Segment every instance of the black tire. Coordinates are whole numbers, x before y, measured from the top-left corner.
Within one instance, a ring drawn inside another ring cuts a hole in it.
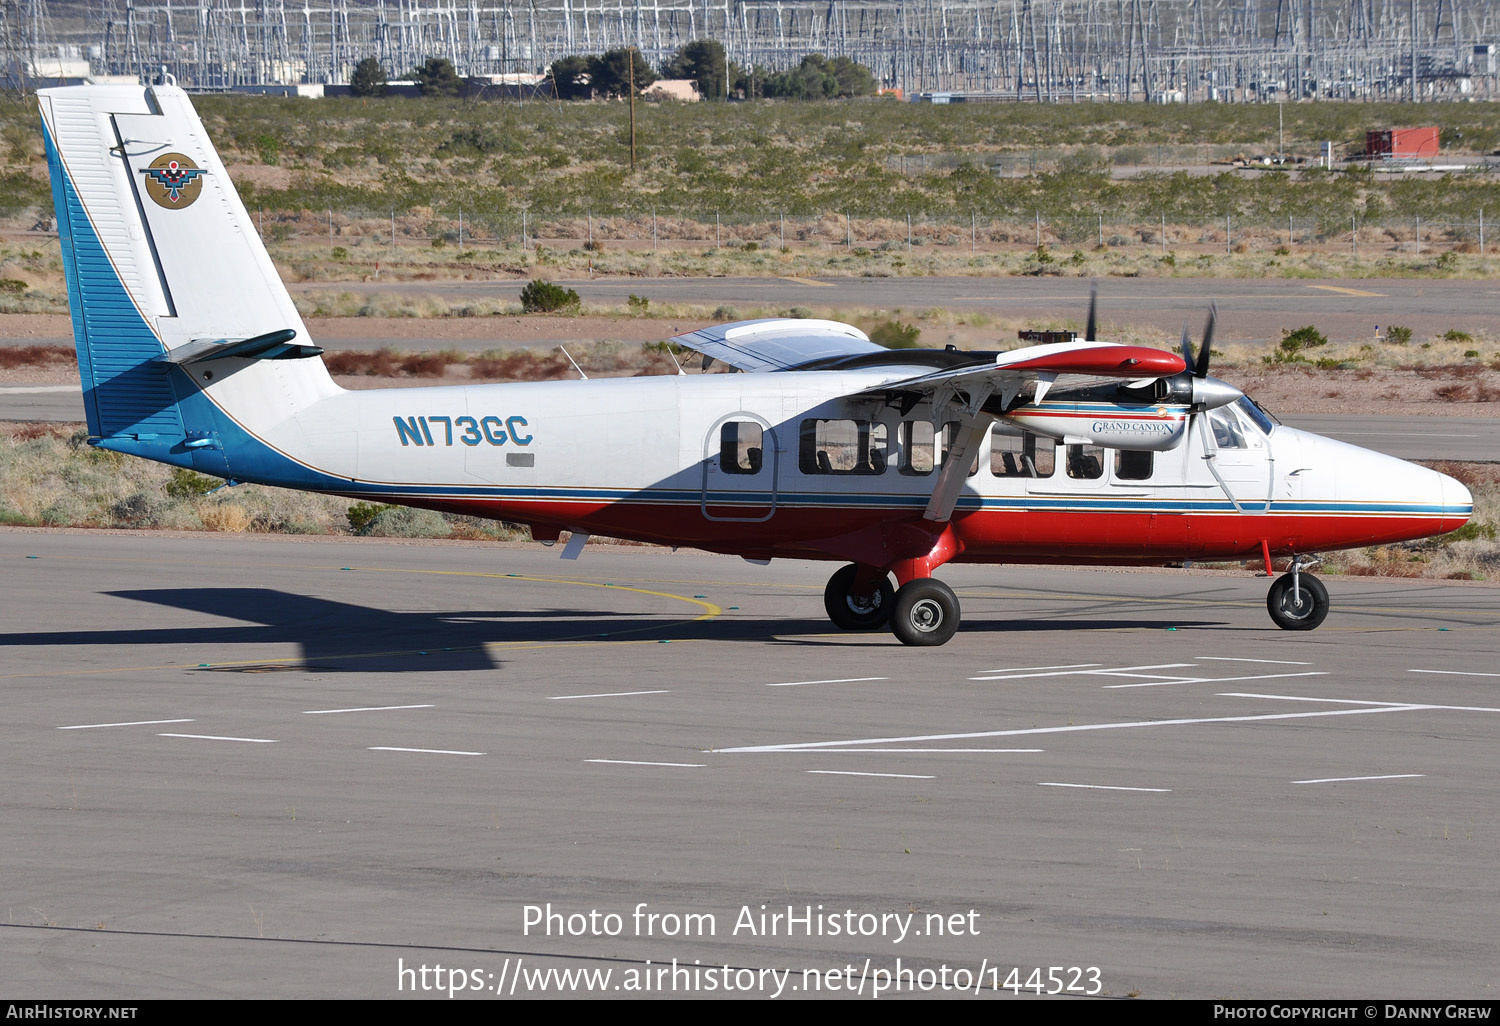
[[[1267,608],[1272,619],[1281,629],[1304,631],[1313,630],[1323,622],[1329,612],[1330,602],[1326,587],[1315,577],[1305,572],[1300,575],[1300,603],[1294,595],[1292,574],[1288,573],[1277,579],[1270,588],[1267,599]]]
[[[949,641],[959,627],[961,614],[958,599],[950,588],[936,579],[913,579],[897,591],[891,617],[892,632],[903,644],[915,646],[939,646]]]
[[[843,630],[873,630],[881,628],[888,622],[894,604],[895,590],[887,574],[879,578],[875,592],[867,598],[858,598],[850,593],[859,568],[850,564],[833,574],[825,589],[825,608],[832,623]]]

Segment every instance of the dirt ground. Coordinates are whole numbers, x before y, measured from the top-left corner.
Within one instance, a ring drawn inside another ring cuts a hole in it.
[[[1263,362],[1263,354],[1227,346],[1225,356],[1216,359],[1212,372],[1252,395],[1272,412],[1412,416],[1500,417],[1500,369],[1483,362],[1440,351],[1410,350],[1411,365],[1386,365],[1363,359],[1354,367],[1322,368],[1306,363],[1278,364]],[[486,343],[498,348],[552,346],[560,342],[590,343],[606,339],[629,345],[656,341],[703,326],[705,322],[584,316],[577,317],[395,318],[333,318],[308,320],[311,336],[332,343],[352,339],[400,350],[412,340]],[[0,337],[15,345],[71,345],[71,324],[65,315],[0,314]],[[59,361],[0,369],[0,386],[67,384],[77,381],[72,362]],[[477,380],[459,363],[442,378],[338,376],[341,386],[363,388],[465,383]],[[985,331],[976,328],[965,344],[983,346]]]

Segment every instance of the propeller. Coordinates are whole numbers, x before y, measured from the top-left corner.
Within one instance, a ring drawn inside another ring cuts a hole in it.
[[[1089,342],[1097,341],[1097,306],[1098,286],[1096,280],[1091,285],[1091,292],[1084,336],[1084,341]]]

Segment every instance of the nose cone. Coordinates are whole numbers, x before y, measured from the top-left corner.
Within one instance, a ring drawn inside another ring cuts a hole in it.
[[[1444,533],[1456,530],[1464,525],[1471,518],[1473,510],[1472,494],[1464,484],[1452,477],[1444,474],[1439,474],[1443,511],[1440,529]]]

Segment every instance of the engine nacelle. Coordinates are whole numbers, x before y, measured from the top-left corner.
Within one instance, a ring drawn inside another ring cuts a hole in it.
[[[1176,448],[1185,437],[1189,411],[1185,405],[1160,404],[1156,405],[1048,400],[1039,404],[1033,403],[1015,409],[1004,417],[1020,429],[1071,444],[1092,444],[1127,450],[1164,451]]]

